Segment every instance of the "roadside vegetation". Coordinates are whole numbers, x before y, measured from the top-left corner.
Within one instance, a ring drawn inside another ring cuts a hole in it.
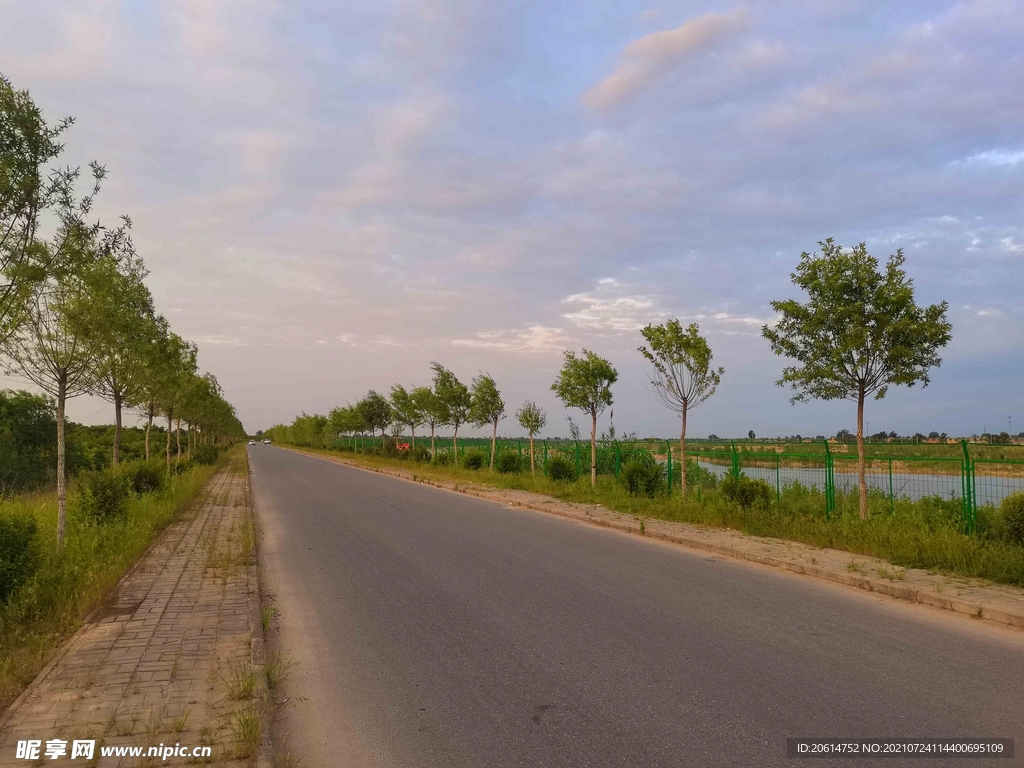
[[[132,239],[131,218],[102,222],[92,213],[107,174],[96,160],[85,168],[63,164],[64,142],[75,120],[48,122],[27,91],[19,90],[0,74],[0,370],[31,385],[35,392],[0,390],[0,709],[43,666],[51,653],[120,578],[161,529],[194,498],[215,469],[223,450],[246,435],[212,373],[199,374],[195,344],[175,334],[157,311],[145,280],[149,272]],[[68,400],[88,393],[110,402],[113,427],[89,427],[72,424],[66,414]],[[143,418],[145,428],[124,428],[126,409]]]
[[[77,629],[83,619],[98,605],[159,533],[184,509],[200,500],[203,485],[222,465],[230,452],[212,447],[174,465],[170,474],[161,460],[126,462],[114,468],[81,473],[70,489],[66,547],[58,553],[56,499],[53,491],[17,495],[0,500],[0,710],[7,706],[44,666],[55,649]]]

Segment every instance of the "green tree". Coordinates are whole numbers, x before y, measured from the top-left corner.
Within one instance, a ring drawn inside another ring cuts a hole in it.
[[[180,434],[180,409],[186,401],[190,380],[197,368],[197,350],[194,344],[171,332],[166,338],[161,340],[155,373],[159,383],[156,395],[157,410],[167,419],[165,454],[166,464],[169,470],[171,466],[171,456],[172,434],[176,436],[177,443],[176,458],[181,457]],[[175,433],[175,419],[178,419],[179,430]]]
[[[69,195],[68,187],[73,171],[63,170],[47,174],[46,165],[58,157],[63,148],[59,138],[74,121],[67,117],[53,126],[48,125],[27,91],[17,91],[8,80],[0,74],[0,344],[24,319],[35,283],[45,278],[50,252],[37,238],[40,216],[58,200]]]
[[[617,381],[618,373],[608,361],[591,351],[584,349],[582,356],[578,356],[572,351],[565,351],[562,369],[551,388],[567,407],[581,409],[590,415],[592,420],[591,443],[591,477],[592,487],[596,487],[596,456],[597,420],[600,414],[612,404],[611,385]]]
[[[0,390],[0,498],[6,495],[36,488],[52,479],[56,460],[56,426],[53,405],[49,398],[24,391]]]
[[[436,362],[432,362],[431,367],[434,373],[433,382],[433,390],[437,403],[439,413],[442,417],[440,423],[451,426],[454,430],[453,439],[454,461],[458,465],[457,433],[460,426],[468,421],[472,402],[470,392],[466,385],[459,381],[453,373]]]
[[[535,460],[534,441],[535,435],[541,431],[546,424],[547,419],[546,414],[536,403],[528,400],[523,405],[516,413],[515,417],[520,426],[529,433],[531,473],[535,473]]]
[[[139,378],[139,388],[137,401],[134,405],[136,412],[147,420],[145,432],[145,457],[147,461],[151,458],[151,433],[154,420],[159,412],[159,402],[165,351],[170,333],[166,319],[161,316],[155,316],[149,329],[149,337],[141,347]]]
[[[152,297],[143,281],[147,273],[142,262],[129,248],[120,254],[110,254],[101,259],[86,278],[94,285],[97,299],[96,323],[92,337],[96,353],[98,370],[93,393],[112,404],[115,412],[115,429],[112,450],[112,466],[118,466],[120,455],[123,407],[135,405],[141,399],[145,370],[144,357],[147,349],[159,332],[154,313]]]
[[[674,319],[660,325],[648,325],[641,332],[647,344],[637,349],[653,367],[650,382],[655,392],[664,405],[681,416],[681,430],[679,442],[679,456],[682,498],[687,499],[685,443],[688,413],[712,397],[725,370],[721,367],[715,369],[712,365],[713,354],[705,338],[700,335],[698,324],[692,323],[684,330],[679,320]]]
[[[865,398],[883,399],[891,385],[929,384],[929,369],[942,363],[938,353],[951,339],[951,326],[946,317],[948,305],[945,301],[922,308],[915,303],[913,282],[902,268],[905,258],[901,249],[889,258],[884,273],[862,243],[846,252],[830,238],[820,244],[821,254],[803,254],[791,281],[807,293],[809,300],[805,305],[795,300],[774,301],[771,306],[780,316],[774,327],[766,325],[761,331],[776,354],[796,360],[798,364],[784,368],[778,386],[789,385],[793,392],[791,401],[848,399],[857,402],[857,441],[861,520],[867,518],[867,493],[863,430]]]
[[[445,416],[443,407],[429,387],[422,386],[414,388],[411,394],[414,406],[418,414],[422,424],[430,427],[431,433],[431,456],[435,451],[435,431],[437,426],[443,424]]]
[[[356,407],[359,411],[365,426],[371,430],[371,434],[375,436],[376,429],[380,429],[383,437],[387,428],[393,420],[393,412],[391,406],[386,398],[374,390],[369,390],[366,396],[357,403]]]
[[[505,417],[505,404],[493,378],[489,374],[481,373],[472,380],[470,419],[477,427],[492,426],[492,441],[490,459],[490,468],[493,472],[494,467],[496,448],[496,433],[498,422]]]
[[[83,278],[83,266],[94,254],[94,244],[88,233],[80,232],[73,236],[76,243],[72,252],[75,258],[57,269],[46,279],[35,284],[35,290],[25,314],[25,320],[5,341],[3,351],[12,365],[12,372],[21,375],[55,400],[57,445],[56,469],[58,512],[57,547],[63,551],[66,529],[66,473],[65,416],[67,399],[88,393],[94,385],[96,374],[96,357],[89,335],[92,318],[91,305],[94,298],[87,283]]]
[[[415,388],[411,392],[407,390],[401,384],[396,384],[391,389],[391,405],[396,423],[411,427],[412,447],[415,448],[415,428],[423,423],[423,418],[414,396]]]

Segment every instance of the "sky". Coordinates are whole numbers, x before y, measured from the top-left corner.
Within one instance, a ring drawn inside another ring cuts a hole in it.
[[[457,0],[295,0],[75,0],[0,0],[0,72],[31,94],[50,119],[75,116],[62,162],[101,161],[110,173],[95,210],[106,221],[129,214],[158,308],[178,333],[198,343],[200,367],[215,374],[250,432],[356,400],[368,390],[428,383],[433,359],[467,381],[482,370],[495,376],[511,413],[528,397],[549,411],[548,435],[566,435],[566,412],[549,390],[565,349],[594,349],[616,365],[614,424],[620,433],[676,435],[679,421],[652,395],[638,348],[642,326],[672,318],[699,323],[725,373],[716,396],[690,415],[690,435],[814,435],[856,428],[854,403],[793,404],[776,382],[785,364],[759,335],[774,299],[801,298],[789,278],[801,255],[829,236],[845,246],[863,241],[881,261],[901,247],[920,304],[948,301],[954,336],[928,388],[897,388],[866,410],[869,431],[975,433],[1024,428],[1024,45],[1024,2],[868,2],[805,0],[735,3]],[[70,418],[87,423],[111,423],[110,405],[82,397],[69,406]],[[510,416],[499,433],[520,433]]]

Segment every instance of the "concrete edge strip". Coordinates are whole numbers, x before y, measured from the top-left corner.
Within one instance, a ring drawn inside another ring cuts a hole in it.
[[[510,501],[495,494],[473,488],[466,488],[454,483],[439,482],[413,476],[405,471],[386,467],[371,467],[340,457],[327,456],[287,447],[294,452],[351,467],[474,497],[521,509],[562,517],[596,526],[661,540],[688,548],[759,564],[891,597],[913,603],[918,603],[1018,628],[1024,629],[1024,613],[1015,613],[967,599],[947,597],[922,590],[870,578],[819,567],[805,565],[766,555],[760,555],[731,547],[713,544],[683,535],[649,530],[641,534],[638,524],[596,519],[584,514],[574,515],[563,510]],[[781,539],[768,539],[773,542],[788,543]]]
[[[251,465],[246,452],[245,490],[247,511],[253,524],[255,544],[254,550],[255,562],[247,567],[249,617],[251,636],[251,664],[264,671],[266,663],[266,652],[262,621],[262,593],[258,570],[259,552],[259,538],[256,527],[256,518],[251,487]],[[263,733],[256,754],[256,768],[272,768],[274,751],[270,732],[273,720],[273,708],[269,701],[271,691],[267,690],[268,704],[263,711]]]

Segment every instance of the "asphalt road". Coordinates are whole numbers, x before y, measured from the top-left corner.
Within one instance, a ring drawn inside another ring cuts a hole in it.
[[[276,734],[306,766],[756,766],[800,764],[786,758],[786,737],[1010,737],[1024,750],[1024,634],[951,615],[542,514],[519,510],[261,445],[250,449],[256,510],[266,534],[260,556],[281,613],[279,643],[296,663],[286,687],[290,700]],[[856,760],[853,765],[1016,765],[1015,760]]]

